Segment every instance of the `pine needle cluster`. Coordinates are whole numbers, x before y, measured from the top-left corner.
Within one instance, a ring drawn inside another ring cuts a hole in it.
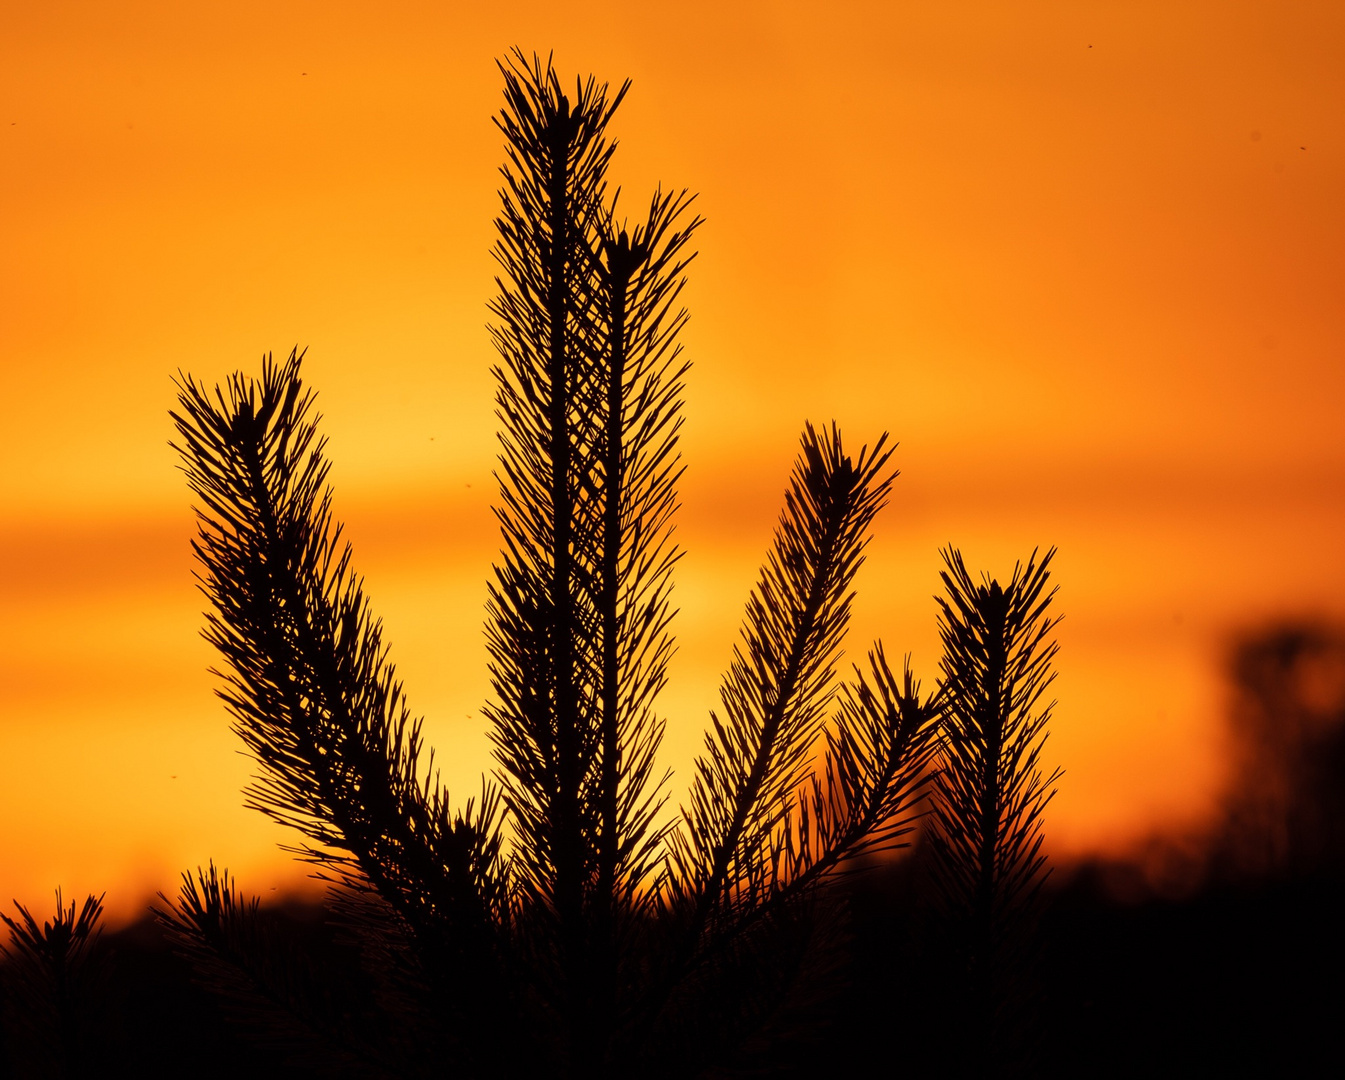
[[[1030,1008],[1033,926],[1038,896],[1047,876],[1042,817],[1062,773],[1059,768],[1045,774],[1041,761],[1053,704],[1041,702],[1054,677],[1051,665],[1058,649],[1051,636],[1059,620],[1046,615],[1055,590],[1047,587],[1054,548],[1015,567],[1007,586],[988,578],[976,584],[956,549],[943,552],[947,568],[941,575],[948,596],[938,598],[944,656],[940,681],[943,749],[933,792],[931,840],[933,874],[956,948],[949,960],[959,966],[965,1053],[978,1071],[1031,1053]]]
[[[908,844],[940,756],[935,838],[939,878],[951,903],[969,908],[977,963],[996,955],[1011,914],[1040,883],[1043,782],[1036,767],[1046,715],[1030,712],[1049,680],[1042,586],[1050,554],[1002,588],[972,586],[958,555],[950,552],[941,690],[926,697],[909,670],[893,672],[879,643],[846,682],[835,671],[869,534],[896,475],[887,437],[851,453],[836,426],[806,427],[780,519],[696,763],[687,804],[674,813],[657,757],[666,722],[656,709],[670,660],[682,390],[687,369],[677,338],[688,316],[679,303],[698,219],[689,193],[656,191],[632,224],[605,179],[615,149],[607,128],[626,91],[588,80],[568,91],[550,65],[516,52],[501,66],[506,104],[496,121],[505,141],[494,316],[502,549],[490,586],[487,632],[493,699],[484,706],[497,764],[476,797],[456,805],[441,785],[334,514],[328,463],[299,351],[213,389],[182,374],[175,440],[197,501],[200,584],[212,604],[205,633],[222,657],[220,694],[259,770],[246,801],[305,838],[294,850],[332,884],[332,911],[361,956],[361,993],[335,1002],[299,956],[275,942],[225,873],[200,870],[159,913],[181,950],[230,1002],[234,1017],[295,1056],[309,1037],[316,1067],[370,1075],[534,1076],[697,1075],[806,1011],[811,975],[825,967],[830,887],[864,857]]]
[[[0,919],[9,930],[10,943],[0,947],[6,962],[0,973],[0,1012],[7,1049],[0,1045],[0,1068],[7,1062],[21,1076],[63,1076],[81,1074],[95,1065],[98,1034],[95,1030],[106,988],[107,970],[105,958],[96,949],[101,936],[102,896],[88,895],[82,904],[65,904],[58,888],[54,918],[40,921],[24,906],[15,902],[18,919],[0,913]]]

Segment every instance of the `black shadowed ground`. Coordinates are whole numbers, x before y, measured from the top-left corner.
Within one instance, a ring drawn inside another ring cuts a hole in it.
[[[1343,881],[1339,872],[1211,884],[1177,900],[1154,895],[1120,899],[1113,895],[1140,871],[1127,865],[1098,863],[1078,868],[1050,890],[1039,934],[1043,951],[1039,979],[1037,1076],[1209,1075],[1216,1070],[1306,1075],[1324,1061],[1338,1060],[1337,1026],[1344,1001],[1338,975],[1345,963],[1345,935],[1339,915]],[[947,1041],[958,1038],[956,1013],[945,990],[948,972],[921,946],[917,859],[855,879],[850,894],[852,928],[840,993],[820,1010],[819,1027],[762,1053],[765,1075],[870,1075],[876,1061],[895,1071],[939,1068]],[[157,923],[150,918],[104,936],[97,946],[110,960],[107,994],[91,1016],[89,1051],[99,1067],[164,1077],[185,1067],[196,1077],[342,1075],[324,1067],[280,1066],[266,1048],[238,1035],[210,992],[193,984],[187,963],[173,956]],[[278,924],[334,971],[353,971],[353,954],[336,943],[321,907],[294,904],[271,909]],[[24,1004],[9,1002],[5,1043],[11,1055],[24,1048]],[[37,1075],[6,1061],[9,1076]]]

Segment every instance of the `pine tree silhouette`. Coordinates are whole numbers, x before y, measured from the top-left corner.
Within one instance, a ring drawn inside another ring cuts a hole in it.
[[[332,883],[334,910],[360,948],[379,1023],[355,1024],[350,1001],[312,1000],[302,955],[277,956],[228,877],[201,870],[160,914],[200,972],[230,998],[235,1014],[294,1055],[310,1039],[352,1071],[411,1076],[455,1066],[462,1075],[697,1075],[801,1007],[829,925],[821,903],[828,885],[863,855],[903,844],[917,815],[937,730],[937,711],[910,674],[891,671],[880,645],[839,691],[832,678],[869,529],[895,477],[886,440],[847,455],[837,427],[805,430],[773,546],[756,585],[683,810],[666,814],[668,776],[655,763],[665,724],[654,708],[672,650],[670,597],[683,373],[677,336],[687,316],[677,305],[695,227],[688,194],[656,193],[637,224],[620,223],[604,177],[614,149],[606,129],[624,94],[588,79],[568,95],[551,66],[517,52],[502,66],[507,104],[496,122],[507,140],[493,333],[499,354],[501,558],[490,590],[488,638],[495,700],[487,706],[498,771],[459,809],[440,785],[334,516],[323,442],[297,350],[283,364],[266,357],[259,381],[236,374],[215,391],[182,374],[177,444],[198,503],[201,583],[213,606],[205,633],[224,658],[222,695],[259,770],[246,801],[306,837],[296,851]]]

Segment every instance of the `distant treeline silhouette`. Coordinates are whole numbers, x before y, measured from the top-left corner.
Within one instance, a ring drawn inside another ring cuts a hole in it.
[[[665,722],[655,709],[673,647],[671,597],[683,382],[680,295],[699,221],[688,194],[656,192],[632,225],[606,182],[614,147],[606,130],[625,93],[588,79],[567,90],[552,67],[516,51],[501,67],[507,104],[495,120],[506,141],[494,314],[503,548],[491,584],[487,631],[494,698],[486,707],[497,768],[474,797],[455,804],[440,784],[335,517],[323,442],[299,351],[211,389],[184,373],[173,421],[200,522],[194,546],[211,609],[205,633],[223,657],[221,694],[258,769],[246,802],[302,835],[294,851],[328,881],[337,976],[214,865],[190,875],[157,912],[176,949],[275,1062],[333,1075],[693,1076],[736,1067],[786,1072],[802,1038],[827,1049],[847,934],[840,884],[875,855],[909,844],[926,812],[938,939],[947,950],[948,989],[967,1036],[945,1053],[973,1070],[1028,1058],[1012,1004],[1023,999],[1036,899],[1046,872],[1041,819],[1059,773],[1041,765],[1052,679],[1050,551],[1017,567],[1008,583],[973,579],[956,548],[944,551],[943,663],[935,692],[926,695],[908,667],[894,671],[880,642],[845,680],[834,673],[871,527],[896,478],[888,436],[849,452],[836,425],[805,428],[774,541],[754,589],[684,805],[673,812],[657,757]]]

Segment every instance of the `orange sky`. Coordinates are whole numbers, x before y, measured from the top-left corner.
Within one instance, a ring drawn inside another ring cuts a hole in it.
[[[698,191],[705,224],[685,298],[691,312],[678,587],[680,649],[664,704],[679,795],[772,528],[803,421],[836,419],[855,443],[892,431],[902,472],[860,577],[850,656],[879,635],[933,683],[938,547],[957,543],[971,566],[1004,575],[1036,545],[1058,545],[1059,699],[1047,756],[1067,771],[1046,827],[1057,855],[1120,849],[1154,829],[1185,827],[1209,811],[1221,783],[1219,653],[1230,632],[1281,614],[1345,615],[1345,362],[1345,7],[1337,3],[829,3],[568,4],[515,3],[509,16],[438,3],[8,3],[0,27],[0,729],[0,896],[46,907],[51,889],[106,891],[115,916],[212,856],[261,893],[302,876],[273,845],[286,836],[240,803],[249,768],[215,700],[191,572],[189,494],[167,443],[176,369],[211,380],[302,344],[325,417],[338,504],[400,670],[454,790],[470,795],[485,764],[483,600],[498,537],[490,513],[495,445],[487,313],[501,137],[488,120],[503,101],[493,60],[512,45],[554,52],[561,71],[635,82],[617,117],[614,177],[639,203],[657,182]]]

